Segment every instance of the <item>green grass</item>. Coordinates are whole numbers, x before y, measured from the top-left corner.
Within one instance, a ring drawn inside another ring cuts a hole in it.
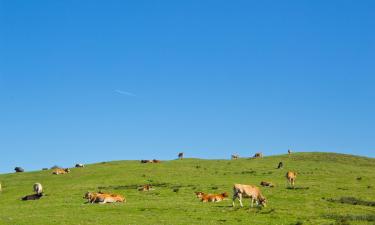
[[[201,224],[369,224],[375,224],[375,208],[372,204],[375,200],[375,159],[330,153],[295,153],[290,156],[286,155],[265,157],[261,159],[213,160],[191,159],[164,161],[160,164],[142,164],[137,161],[118,161],[88,165],[84,168],[72,168],[70,175],[52,175],[50,170],[24,173],[0,175],[3,190],[0,194],[0,224],[34,225],[59,224]],[[261,188],[268,201],[267,208],[249,208],[249,199],[244,201],[245,207],[241,209],[236,201],[236,208],[231,208],[231,200],[215,203],[202,203],[194,195],[195,191],[218,193],[226,191],[232,194],[233,183],[254,184],[258,185],[262,180],[271,181],[277,186],[273,188]],[[101,190],[125,195],[128,203],[121,203],[101,205],[95,204],[86,204],[83,196],[86,191],[97,191]],[[46,196],[38,201],[21,201],[20,197],[32,193],[32,185],[36,182],[42,183]],[[285,174],[287,170],[293,170],[298,172],[295,189],[287,189]],[[145,193],[137,191],[136,186],[148,183],[153,184],[156,190]],[[279,161],[283,161],[284,169],[276,169]]]

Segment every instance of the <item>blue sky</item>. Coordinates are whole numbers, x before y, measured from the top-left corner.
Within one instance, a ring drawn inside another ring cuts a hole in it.
[[[184,151],[188,157],[227,158],[234,151],[246,157],[260,150],[267,155],[285,153],[289,147],[296,151],[326,151],[375,156],[375,75],[375,1],[194,1],[0,1],[0,172],[10,172],[16,166],[23,166],[27,171],[55,165],[70,166],[77,162],[85,163],[125,159],[173,159],[179,151]]]

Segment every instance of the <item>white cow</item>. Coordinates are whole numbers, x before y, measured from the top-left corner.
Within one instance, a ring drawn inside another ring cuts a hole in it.
[[[43,191],[42,185],[39,183],[35,183],[33,186],[33,191],[37,193],[35,194],[39,194],[38,195],[42,193]]]

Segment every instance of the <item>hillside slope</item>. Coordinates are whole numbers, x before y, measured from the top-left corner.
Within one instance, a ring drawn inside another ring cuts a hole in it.
[[[299,224],[375,224],[375,159],[329,153],[296,153],[291,155],[272,156],[259,159],[214,160],[191,159],[164,161],[159,164],[142,164],[137,161],[119,161],[87,165],[85,168],[73,168],[70,174],[56,176],[47,171],[0,175],[3,190],[0,194],[0,224],[25,224],[29,225],[64,224]],[[277,185],[273,188],[261,188],[268,201],[268,206],[262,209],[258,208],[249,209],[249,199],[244,201],[245,207],[240,209],[237,201],[237,208],[231,208],[231,200],[215,203],[202,203],[194,195],[195,191],[214,193],[228,192],[232,194],[233,183],[254,184],[258,185],[262,180],[271,181]],[[86,204],[83,196],[86,191],[97,191],[100,190],[126,195],[127,203],[108,204],[104,205]],[[42,183],[47,196],[37,201],[20,201],[21,196],[32,193],[32,185],[36,182]],[[287,189],[285,177],[286,170],[293,170],[298,172],[295,189]],[[157,189],[146,193],[137,191],[136,186],[150,183]],[[284,169],[276,169],[279,160],[284,163]],[[352,199],[340,199],[346,197],[352,197],[363,200],[362,202]],[[343,202],[335,201],[339,199]]]

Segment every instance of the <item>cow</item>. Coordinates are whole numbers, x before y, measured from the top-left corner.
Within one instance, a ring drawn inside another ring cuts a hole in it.
[[[154,159],[153,158],[152,163],[160,163],[162,161]]]
[[[15,167],[15,169],[13,169],[17,172],[16,173],[24,172],[24,169],[20,167]]]
[[[263,158],[263,153],[261,152],[257,152],[259,153],[254,153],[256,154],[252,157],[255,158]]]
[[[0,181],[0,193],[2,190],[2,186]]]
[[[182,160],[184,158],[184,154],[185,153],[181,152],[179,153],[178,154],[178,159]]]
[[[83,168],[84,166],[84,164],[78,163],[74,166],[77,168]]]
[[[202,192],[196,192],[197,197],[203,202],[219,202],[227,198],[228,197],[228,193],[226,192],[224,192],[220,194],[206,194]]]
[[[119,202],[126,202],[126,200],[122,195],[105,193],[101,193],[87,192],[84,197],[84,198],[88,199],[88,203],[97,203],[101,204]]]
[[[283,166],[283,162],[279,162],[277,169],[281,169]]]
[[[30,200],[36,200],[40,199],[43,195],[43,193],[39,193],[41,194],[37,194],[27,195],[22,198],[23,201]]]
[[[138,188],[139,191],[147,191],[154,190],[154,188],[152,188],[152,186],[148,184],[144,185]]]
[[[153,161],[151,160],[141,160],[141,163],[153,163]]]
[[[289,156],[292,152],[289,148],[288,151]]]
[[[70,169],[68,168],[64,169],[60,168],[57,168],[53,170],[52,174],[58,175],[61,174],[66,174],[70,172]]]
[[[274,185],[270,182],[265,181],[261,181],[260,185],[264,187],[274,187]]]
[[[42,168],[42,170],[50,170],[47,168]]]
[[[288,184],[294,188],[296,178],[297,174],[297,172],[292,171],[288,171],[286,174],[286,176]]]
[[[239,159],[239,154],[232,154],[231,157],[232,160],[235,160]]]
[[[43,191],[42,185],[39,183],[35,183],[33,186],[33,191],[37,194],[41,194]]]
[[[262,194],[259,188],[255,186],[250,185],[238,184],[234,184],[233,189],[233,197],[232,206],[235,207],[235,199],[238,198],[240,203],[241,207],[243,207],[242,200],[242,198],[250,198],[251,200],[251,207],[253,207],[254,200],[259,206],[259,204],[265,207],[266,207],[266,199]]]

